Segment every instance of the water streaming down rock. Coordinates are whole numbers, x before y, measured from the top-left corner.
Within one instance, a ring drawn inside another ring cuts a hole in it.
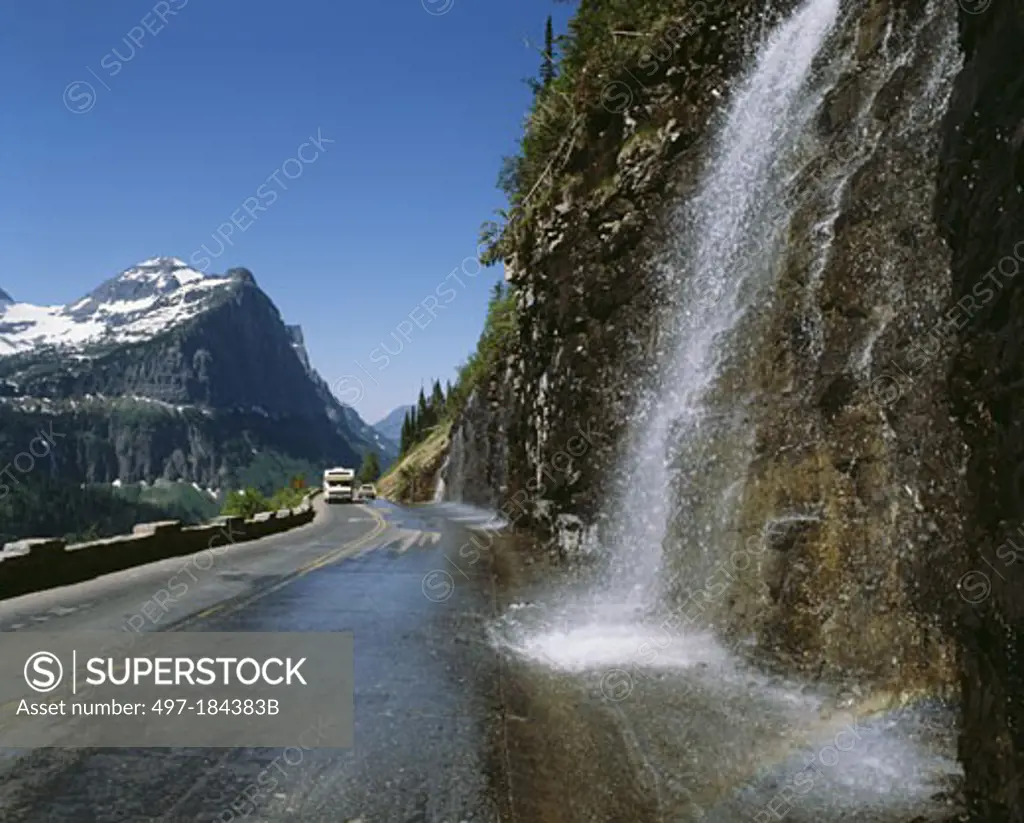
[[[544,633],[524,643],[549,660],[573,668],[630,660],[655,626],[666,595],[663,550],[680,459],[698,468],[689,474],[713,495],[720,489],[714,477],[728,460],[734,490],[749,439],[735,419],[718,418],[733,439],[729,451],[710,454],[707,430],[715,414],[704,401],[719,376],[725,347],[746,312],[771,284],[774,248],[790,217],[779,194],[785,185],[799,140],[826,91],[811,69],[838,16],[839,0],[808,0],[768,38],[749,76],[740,84],[718,135],[701,190],[680,218],[685,227],[666,269],[678,293],[668,334],[662,344],[667,363],[647,401],[636,413],[620,479],[622,485],[602,540],[608,564],[601,584],[579,602],[568,604],[560,630]],[[675,645],[683,659],[660,656],[663,666],[722,657],[712,641],[703,635]],[[702,541],[704,554],[711,555],[717,530],[695,523],[693,538]],[[751,256],[743,251],[749,235],[758,236],[761,253]],[[716,499],[724,520],[728,516],[730,500]]]
[[[450,458],[446,456],[437,474],[433,502],[438,503],[445,501],[446,487],[445,474],[448,469]]]
[[[666,344],[667,363],[648,409],[641,410],[633,432],[624,474],[628,487],[649,489],[648,505],[638,507],[632,499],[620,497],[611,543],[614,562],[613,586],[631,586],[635,605],[648,609],[659,605],[664,595],[663,547],[672,508],[674,487],[680,482],[715,498],[710,508],[691,500],[687,508],[695,516],[719,514],[724,521],[735,504],[728,489],[743,472],[751,427],[743,425],[742,407],[734,403],[734,411],[718,415],[706,397],[722,373],[726,347],[743,317],[771,285],[777,243],[791,219],[794,203],[783,196],[801,138],[819,106],[825,88],[814,82],[812,67],[837,17],[839,0],[809,0],[765,44],[750,75],[737,90],[715,143],[701,189],[685,210],[679,246],[670,263],[678,300]],[[703,548],[692,560],[713,558],[720,533],[708,523],[693,523],[689,537]],[[731,440],[727,448],[711,449],[722,436]],[[692,561],[688,572],[698,574],[705,571]]]
[[[605,476],[622,480],[595,535],[605,564],[597,586],[556,594],[551,614],[559,630],[528,633],[550,662],[563,654],[578,667],[581,653],[557,648],[580,641],[596,650],[604,636],[631,658],[666,612],[745,638],[803,668],[904,689],[927,687],[948,676],[948,657],[940,633],[911,601],[932,602],[940,593],[905,584],[917,565],[948,550],[929,535],[956,539],[953,479],[929,466],[928,454],[949,448],[951,426],[940,395],[926,390],[908,393],[900,414],[887,413],[877,385],[907,345],[940,323],[948,281],[948,260],[935,231],[920,222],[935,186],[936,130],[957,65],[954,10],[927,0],[908,10],[872,3],[843,5],[821,1],[805,3],[766,40],[750,72],[739,81],[708,147],[701,184],[676,215],[675,241],[663,258],[663,279],[673,284],[674,297],[651,359],[663,364],[657,382],[633,415],[620,469]],[[913,378],[940,380],[944,359],[934,350]],[[610,650],[594,653],[607,665]]]

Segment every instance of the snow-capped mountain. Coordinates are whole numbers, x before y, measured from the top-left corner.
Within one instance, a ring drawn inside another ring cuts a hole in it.
[[[244,276],[239,269],[222,277],[209,276],[190,268],[178,258],[163,257],[144,261],[108,280],[77,302],[66,306],[39,306],[0,299],[0,355],[47,347],[54,347],[77,350],[96,344],[115,345],[149,340],[154,336],[196,316],[208,307],[210,298]]]
[[[248,269],[235,268],[220,276],[207,276],[174,257],[148,259],[116,275],[71,305],[42,307],[18,302],[0,302],[0,458],[6,449],[24,450],[17,444],[36,426],[53,423],[70,431],[52,471],[87,481],[179,479],[215,488],[243,481],[249,464],[260,463],[261,470],[314,472],[322,465],[358,465],[364,452],[374,448],[387,463],[397,448],[386,442],[351,409],[340,403],[309,361],[300,327],[287,325]]]

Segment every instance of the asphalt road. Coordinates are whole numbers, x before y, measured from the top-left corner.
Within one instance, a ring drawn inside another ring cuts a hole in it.
[[[663,823],[779,819],[865,821],[939,820],[945,807],[930,777],[944,765],[922,756],[911,726],[880,725],[861,731],[841,762],[802,777],[808,791],[779,801],[780,790],[844,726],[842,717],[805,726],[805,715],[788,692],[742,675],[729,682],[701,665],[686,672],[654,672],[609,699],[608,672],[559,672],[495,647],[493,631],[549,572],[516,570],[487,537],[474,548],[460,519],[443,506],[406,509],[379,502],[366,505],[320,507],[316,521],[286,534],[229,547],[214,558],[179,558],[59,589],[0,602],[0,631],[102,630],[261,632],[352,631],[355,645],[355,746],[348,749],[240,749],[74,749],[0,750],[0,819],[3,823],[148,821],[200,823],[242,821],[309,821],[313,823]],[[166,595],[171,577],[188,580],[187,592],[170,601]]]
[[[498,820],[503,770],[494,755],[501,725],[494,671],[496,656],[483,645],[481,627],[491,614],[484,567],[459,580],[466,584],[434,592],[423,581],[453,539],[387,503],[321,506],[317,520],[292,532],[228,548],[204,571],[195,566],[182,578],[188,557],[159,563],[76,585],[0,602],[0,631],[114,630],[138,625],[140,613],[148,616],[144,630],[209,631],[352,631],[356,645],[356,744],[353,750],[317,749],[246,749],[44,749],[6,752],[0,762],[0,821],[20,821],[226,821],[236,820],[387,821]],[[154,608],[154,597],[175,574],[190,587],[175,603],[158,596],[166,608]]]

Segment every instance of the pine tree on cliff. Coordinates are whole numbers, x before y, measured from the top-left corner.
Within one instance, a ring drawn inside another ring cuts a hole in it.
[[[439,380],[435,380],[433,385],[430,402],[435,419],[435,422],[441,418],[444,409],[445,399]]]
[[[430,410],[422,387],[421,386],[417,404],[417,418],[418,422],[417,429],[417,439],[432,425],[431,420]]]
[[[552,17],[549,15],[546,22],[543,58],[540,74],[542,88],[547,89],[554,80],[556,75],[554,51],[554,39],[553,32]]]
[[[400,455],[406,454],[410,447],[412,442],[413,430],[411,414],[411,410],[407,410],[403,418],[401,433],[400,448]]]
[[[374,451],[370,451],[364,457],[359,472],[358,479],[361,484],[372,483],[376,481],[380,476],[381,472],[378,455]]]

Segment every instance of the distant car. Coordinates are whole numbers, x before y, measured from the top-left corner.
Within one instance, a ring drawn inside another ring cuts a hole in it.
[[[357,494],[360,499],[375,499],[377,495],[375,487],[371,484],[364,484],[360,486]]]

